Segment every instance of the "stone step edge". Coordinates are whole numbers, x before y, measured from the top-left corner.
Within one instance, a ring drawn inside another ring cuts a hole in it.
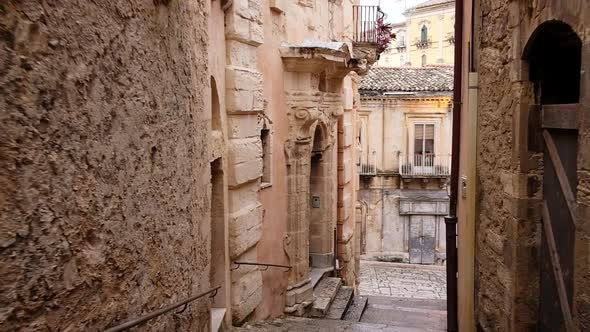
[[[324,299],[328,299],[328,303],[323,307],[316,306],[318,303],[318,299],[322,299],[322,298],[316,297],[315,294],[316,289],[314,289],[314,301],[311,307],[309,314],[312,317],[319,318],[323,318],[327,313],[339,290],[342,285],[342,279],[334,277],[329,277],[325,278],[321,278],[326,280],[331,279],[338,279],[337,285],[335,290],[331,293],[329,298],[323,298]],[[321,280],[318,284],[321,284]]]
[[[327,311],[326,318],[331,319],[339,320],[343,320],[343,319],[351,304],[354,294],[353,288],[349,286],[341,286],[335,298]],[[345,300],[346,302],[344,308],[334,308],[334,303],[338,300],[341,295],[346,296]],[[336,316],[332,317],[331,318],[331,314]]]
[[[315,277],[317,276],[312,276],[310,277],[312,285],[312,288],[316,289],[315,288],[323,278],[328,277],[334,271],[334,267],[329,267],[325,268],[315,268],[311,270],[319,271],[317,272],[320,273],[319,278]]]
[[[356,322],[360,322],[363,314],[367,307],[368,303],[368,296],[357,295],[353,297],[351,303],[348,308],[344,316],[343,320]]]

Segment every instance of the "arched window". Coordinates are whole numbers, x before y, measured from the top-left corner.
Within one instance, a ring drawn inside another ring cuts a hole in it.
[[[425,54],[423,56],[422,54],[421,61],[422,66],[425,66],[427,62],[427,58]]]
[[[400,64],[398,65],[403,66],[405,65],[405,56],[402,54],[400,57]]]
[[[398,33],[398,37],[397,35],[398,41],[398,47],[405,47],[405,31],[401,31],[399,32]]]
[[[421,42],[427,42],[428,38],[428,27],[427,29],[426,25],[423,25],[421,29]]]

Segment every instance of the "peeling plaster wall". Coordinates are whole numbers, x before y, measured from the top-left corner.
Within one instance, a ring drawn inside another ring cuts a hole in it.
[[[210,123],[204,100],[209,83],[207,60],[207,10],[202,1],[106,1],[81,3],[66,1],[3,1],[0,6],[0,329],[6,331],[86,331],[101,330],[122,320],[135,317],[209,288],[209,162],[207,158]],[[150,331],[192,330],[203,331],[208,329],[207,299],[193,303],[182,315],[165,315],[153,320],[142,329]]]
[[[590,234],[588,227],[590,200],[590,111],[589,78],[588,71],[590,64],[590,12],[586,9],[587,1],[549,1],[526,2],[481,0],[478,4],[475,21],[481,19],[481,29],[475,33],[479,41],[477,51],[479,82],[477,156],[478,208],[476,218],[476,324],[485,331],[519,331],[535,329],[538,320],[539,290],[539,255],[541,236],[540,202],[542,198],[542,163],[540,155],[527,150],[527,121],[522,115],[532,102],[532,88],[528,78],[527,65],[521,59],[524,46],[535,29],[544,21],[556,19],[569,24],[582,40],[582,69],[580,129],[578,135],[578,179],[577,196],[579,217],[584,225],[576,231],[574,276],[574,298],[572,311],[579,330],[590,330],[590,289],[589,268]]]

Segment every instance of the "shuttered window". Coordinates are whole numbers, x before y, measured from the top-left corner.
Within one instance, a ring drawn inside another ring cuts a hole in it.
[[[415,124],[415,137],[414,148],[415,154],[434,154],[434,124]]]

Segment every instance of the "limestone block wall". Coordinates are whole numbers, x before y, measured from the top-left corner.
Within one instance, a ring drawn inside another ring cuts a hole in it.
[[[359,269],[359,253],[355,248],[355,243],[359,235],[356,231],[355,209],[357,198],[356,188],[358,179],[356,165],[358,151],[356,142],[357,132],[357,110],[359,106],[358,89],[360,78],[356,73],[351,73],[344,79],[343,90],[343,104],[344,113],[338,121],[338,178],[337,233],[337,254],[341,268],[341,275],[347,285],[356,286]]]
[[[543,22],[557,19],[569,24],[582,40],[582,78],[580,102],[583,106],[580,113],[578,139],[578,175],[577,198],[579,218],[584,226],[577,229],[575,247],[573,316],[579,330],[590,329],[590,301],[588,273],[588,239],[589,173],[588,152],[590,148],[588,116],[589,112],[588,71],[590,53],[588,31],[589,17],[585,1],[548,2],[543,5],[506,1],[481,0],[476,13],[483,18],[476,33],[478,41],[476,69],[479,75],[477,161],[478,204],[476,218],[476,323],[482,330],[515,331],[534,329],[538,320],[539,290],[539,255],[541,236],[540,202],[542,198],[542,155],[527,149],[527,114],[529,105],[533,103],[533,87],[529,80],[527,63],[522,58],[524,47],[534,30]]]
[[[209,85],[207,57],[207,7],[200,1],[122,1],[78,2],[66,0],[60,2],[14,1],[0,3],[0,196],[0,331],[102,330],[122,320],[133,318],[209,288],[209,186],[210,176],[208,154],[210,121],[204,102]],[[147,331],[182,330],[208,331],[208,299],[191,304],[183,314],[161,316],[143,327]]]
[[[263,1],[249,0],[232,1],[225,11],[225,48],[226,52],[225,83],[226,112],[228,120],[228,137],[227,148],[228,152],[229,220],[229,257],[231,261],[257,261],[257,246],[262,234],[262,206],[258,198],[263,167],[260,117],[264,110],[262,75],[258,70],[257,49],[263,42],[263,26],[262,17]],[[262,287],[262,277],[258,268],[245,266],[231,272],[231,294],[232,316],[234,323],[240,323],[254,311],[261,301]]]

